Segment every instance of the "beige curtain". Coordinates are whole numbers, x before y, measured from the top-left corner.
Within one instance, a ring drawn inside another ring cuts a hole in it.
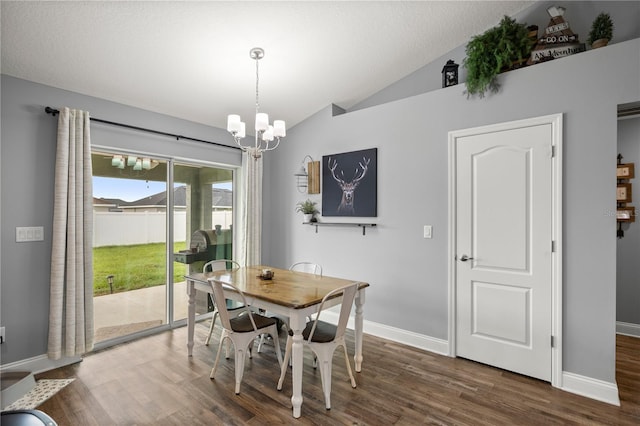
[[[64,108],[59,112],[55,177],[51,268],[48,355],[51,359],[81,355],[93,348],[93,284],[92,239],[93,216],[92,207],[92,174],[90,144],[90,121],[88,112]]]
[[[241,220],[239,232],[238,249],[238,261],[245,266],[258,265],[261,263],[261,240],[262,218],[262,193],[263,161],[262,157],[254,158],[254,149],[252,148],[243,153],[242,162],[242,193],[240,205],[240,216]]]

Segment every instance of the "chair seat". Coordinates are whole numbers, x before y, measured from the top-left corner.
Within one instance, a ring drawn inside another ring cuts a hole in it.
[[[312,342],[321,343],[325,343],[333,341],[335,337],[337,329],[337,326],[323,321],[317,321],[317,325],[311,340]],[[302,333],[304,340],[308,340],[312,328],[314,323],[313,321],[307,323],[305,328]],[[289,329],[288,334],[293,337],[293,331]]]
[[[234,332],[243,333],[255,331],[252,324],[250,317],[247,313],[236,318],[230,319],[231,328]],[[277,323],[276,319],[257,314],[251,314],[258,329],[267,327],[273,325]]]

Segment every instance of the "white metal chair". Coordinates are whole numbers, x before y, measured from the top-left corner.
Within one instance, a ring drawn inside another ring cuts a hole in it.
[[[221,270],[234,270],[240,268],[240,264],[236,261],[225,259],[217,259],[205,263],[203,267],[203,273]],[[205,343],[208,347],[214,328],[216,319],[219,313],[218,308],[216,303],[213,303],[214,307],[211,324],[209,330]],[[230,317],[234,318],[245,312],[244,311],[241,306],[231,308],[227,308]]]
[[[308,262],[297,262],[290,266],[289,270],[293,271],[297,271],[311,273],[317,275],[322,276],[322,266],[316,263]]]
[[[317,358],[320,368],[321,378],[325,400],[326,409],[330,409],[331,380],[333,355],[337,347],[341,346],[344,351],[346,364],[352,387],[356,388],[356,384],[350,364],[344,336],[352,305],[360,283],[356,282],[349,285],[333,290],[324,297],[319,307],[315,320],[308,323],[302,333],[303,339],[303,344],[311,349]],[[342,292],[342,301],[338,324],[336,325],[319,320],[326,301],[338,295]],[[293,333],[289,330],[284,358],[281,368],[281,374],[276,388],[281,391],[286,372],[289,359],[292,351]]]
[[[227,287],[238,293],[243,304],[242,308],[246,313],[234,318],[230,318],[225,302],[223,284],[209,278],[214,297],[214,301],[218,307],[220,318],[223,328],[221,339],[214,364],[209,377],[214,380],[224,340],[229,339],[233,343],[235,354],[235,393],[239,395],[244,368],[246,351],[249,350],[249,355],[251,359],[251,352],[249,348],[253,343],[255,338],[263,334],[268,334],[272,336],[274,343],[274,347],[279,365],[282,365],[282,356],[280,351],[277,326],[277,320],[252,312],[242,291],[230,284],[224,284]]]

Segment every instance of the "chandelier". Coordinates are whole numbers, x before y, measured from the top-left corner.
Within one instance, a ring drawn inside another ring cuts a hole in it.
[[[120,174],[125,174],[133,176],[143,175],[149,170],[153,169],[159,165],[159,162],[146,157],[138,157],[134,155],[125,155],[115,154],[111,159],[111,165],[120,170]],[[131,168],[129,169],[125,169],[125,165]]]
[[[245,122],[241,121],[240,116],[235,114],[228,115],[227,126],[227,130],[230,132],[238,146],[244,151],[250,152],[256,160],[261,157],[263,152],[276,149],[280,142],[280,138],[286,136],[286,129],[284,120],[274,120],[273,125],[269,125],[269,119],[268,114],[259,112],[259,60],[264,57],[264,50],[261,48],[254,48],[250,50],[250,57],[256,61],[256,100],[255,107],[256,111],[255,118],[255,141],[253,145],[244,145],[240,142],[245,136]]]

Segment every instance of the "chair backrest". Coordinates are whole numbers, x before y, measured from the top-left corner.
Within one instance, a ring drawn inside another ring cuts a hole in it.
[[[214,301],[218,310],[222,325],[226,330],[232,330],[230,322],[230,316],[226,306],[226,299],[224,293],[224,288],[227,287],[238,293],[241,299],[242,305],[242,309],[245,309],[250,318],[254,331],[257,331],[257,327],[253,318],[252,312],[249,308],[244,293],[234,285],[226,283],[222,283],[210,277],[209,282],[212,288]]]
[[[204,264],[203,269],[203,273],[221,270],[234,270],[240,268],[240,264],[235,261],[227,259],[217,259],[208,262]]]
[[[290,266],[289,270],[294,271],[304,272],[311,273],[317,275],[322,276],[322,268],[320,264],[309,262],[297,262]]]
[[[342,301],[336,333],[334,340],[335,340],[344,336],[349,317],[356,293],[360,284],[359,282],[355,282],[348,285],[333,290],[324,296],[320,305],[307,341],[311,342],[314,333],[326,301],[343,292]]]

